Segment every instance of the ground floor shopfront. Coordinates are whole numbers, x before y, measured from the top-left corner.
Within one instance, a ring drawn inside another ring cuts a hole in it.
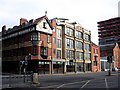
[[[9,62],[11,61],[7,62],[4,62],[3,67],[3,73],[5,70],[5,72],[9,71],[10,72],[14,72],[12,71],[16,72],[20,73],[19,72],[23,73],[24,72],[24,68],[26,68],[26,72],[31,72],[31,71],[41,74],[57,74],[62,73],[60,74],[65,73],[74,72],[78,73],[76,72],[84,72],[91,71],[91,63],[75,62],[66,61],[63,59],[59,59],[61,60],[55,59],[57,60],[27,60],[27,65],[23,64],[25,63],[21,64],[17,61]]]

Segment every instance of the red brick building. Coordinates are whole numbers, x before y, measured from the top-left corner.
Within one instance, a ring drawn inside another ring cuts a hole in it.
[[[10,29],[6,30],[6,26],[3,26],[2,31],[2,56],[2,70],[5,72],[19,72],[23,71],[24,66],[25,67],[24,63],[26,62],[27,64],[27,68],[26,66],[27,71],[31,71],[31,70],[35,72],[43,73],[43,74],[47,73],[51,73],[51,59],[53,55],[52,54],[52,27],[51,23],[46,16],[44,16],[34,20],[29,20],[29,21],[23,18],[20,19],[20,24],[19,26],[15,26],[12,28],[8,28]]]
[[[93,43],[92,44],[92,71],[94,72],[101,71],[100,66],[100,50],[99,46]]]
[[[116,43],[116,45],[113,50],[114,60],[114,67],[116,68],[120,68],[120,49],[118,45],[118,43]]]

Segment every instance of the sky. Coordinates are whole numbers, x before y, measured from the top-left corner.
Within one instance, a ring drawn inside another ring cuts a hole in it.
[[[47,15],[49,19],[55,18],[56,17],[61,18],[65,18],[69,19],[70,22],[74,22],[75,21],[82,25],[84,28],[91,31],[91,38],[94,43],[98,45],[98,31],[97,22],[106,20],[111,18],[118,17],[118,3],[120,0],[0,0],[0,31],[2,30],[2,26],[5,25],[6,25],[7,29],[10,28],[11,28],[16,25],[19,25],[20,21],[20,18],[25,18],[29,20],[32,19],[36,19],[40,17],[45,15],[45,11],[47,11]]]

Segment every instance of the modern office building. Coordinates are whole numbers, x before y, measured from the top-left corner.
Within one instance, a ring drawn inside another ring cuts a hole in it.
[[[92,44],[92,71],[95,72],[101,71],[100,64],[100,50],[99,46],[93,43]]]
[[[107,57],[108,55],[113,56],[113,60],[114,60],[114,56],[113,51],[115,50],[113,50],[116,45],[117,42],[119,47],[120,47],[120,17],[116,17],[114,18],[113,18],[106,20],[98,22],[98,29],[99,39],[100,53],[101,59],[103,59],[104,58],[107,62]]]
[[[57,28],[61,28],[57,30],[59,31],[58,32],[57,35],[62,37],[60,42],[59,43],[59,39],[57,39],[57,45],[59,45],[61,41],[62,43],[62,50],[61,48],[62,52],[62,59],[66,60],[65,61],[65,72],[83,72],[90,71],[92,70],[92,66],[91,62],[92,64],[91,49],[91,32],[85,29],[79,24],[74,22],[75,23],[69,23],[69,20],[68,19],[60,18],[53,18],[55,19],[51,19],[56,22],[56,24]],[[61,34],[59,32],[60,30]]]

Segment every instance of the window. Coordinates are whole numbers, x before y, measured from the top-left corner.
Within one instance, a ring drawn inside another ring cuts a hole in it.
[[[61,37],[61,30],[59,29],[57,29],[57,37]]]
[[[50,35],[48,35],[47,40],[48,44],[50,41]]]
[[[57,48],[61,48],[61,40],[59,39],[57,39]]]
[[[66,38],[66,48],[74,48],[74,40]]]
[[[53,43],[55,43],[55,38],[53,38]]]
[[[20,54],[21,56],[24,55],[24,48],[23,46],[20,50]]]
[[[83,53],[81,52],[76,52],[76,58],[79,60],[83,60]]]
[[[57,50],[57,58],[60,59],[61,59],[61,50]]]
[[[91,63],[86,63],[86,71],[91,71]]]
[[[55,49],[53,49],[53,55],[55,55]]]
[[[93,47],[93,53],[95,53],[95,49]]]
[[[47,29],[46,28],[46,22],[43,22],[43,28]]]
[[[37,53],[37,47],[33,47],[33,54],[36,55]]]
[[[40,40],[40,32],[35,32],[31,33],[31,40],[37,40],[35,41]]]
[[[90,45],[90,44],[85,43],[85,51],[90,51],[91,50]]]
[[[74,52],[71,50],[66,50],[66,58],[69,59],[73,59],[74,57]]]
[[[97,61],[94,61],[94,66],[97,66]]]
[[[21,43],[25,42],[24,41],[24,36],[21,36]]]
[[[48,53],[48,47],[41,47],[41,56],[43,59],[47,59]]]
[[[40,32],[38,32],[38,40],[40,40]]]
[[[76,37],[80,39],[84,38],[83,37],[83,33],[78,31],[76,31]]]
[[[83,43],[79,41],[76,41],[76,48],[79,50],[83,50]]]
[[[66,27],[66,34],[72,36],[73,36],[74,32],[73,29]]]
[[[96,49],[96,54],[98,54],[98,49]]]
[[[56,28],[54,27],[53,27],[53,31],[54,33]]]
[[[85,40],[90,41],[90,35],[86,34],[85,35]]]
[[[89,60],[87,61],[91,60],[91,54],[89,53],[85,53],[85,60]]]

